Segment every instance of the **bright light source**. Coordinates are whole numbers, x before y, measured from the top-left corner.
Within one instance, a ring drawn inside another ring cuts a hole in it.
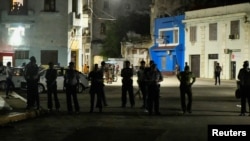
[[[12,45],[17,46],[21,44],[22,40],[22,36],[24,36],[24,30],[26,30],[22,27],[17,27],[13,28],[9,28],[9,32],[10,38],[9,43]]]

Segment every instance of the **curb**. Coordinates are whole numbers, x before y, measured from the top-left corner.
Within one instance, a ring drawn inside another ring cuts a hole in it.
[[[13,112],[7,115],[0,117],[0,124],[1,126],[6,125],[6,124],[20,121],[33,118],[37,117],[46,113],[45,112],[44,110],[33,110],[31,111],[27,111],[23,113],[21,113]]]
[[[1,115],[0,118],[0,126],[3,126],[7,124],[20,121],[33,118],[40,116],[46,113],[46,111],[42,109],[38,110],[28,110],[21,112],[15,112],[15,109],[12,108],[10,104],[9,106],[11,110],[8,110],[11,112],[9,112],[5,115]],[[13,92],[12,95],[15,98],[17,98],[22,101],[26,102],[26,99],[17,94],[18,93]],[[7,102],[6,104],[8,104]]]

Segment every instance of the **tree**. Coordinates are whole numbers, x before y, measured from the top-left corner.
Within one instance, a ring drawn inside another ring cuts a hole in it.
[[[117,57],[121,57],[121,50],[120,52],[121,46],[121,42],[124,41],[128,40],[127,33],[127,32],[132,31],[133,31],[137,34],[141,34],[143,36],[150,35],[150,19],[149,15],[136,13],[131,13],[127,16],[119,16],[115,22],[109,22],[107,25],[106,38],[105,38],[101,54],[102,55],[106,57],[117,58]]]

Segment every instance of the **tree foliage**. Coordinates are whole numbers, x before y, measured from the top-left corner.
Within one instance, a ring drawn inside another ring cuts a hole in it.
[[[116,58],[117,57],[121,57],[121,50],[120,52],[121,46],[121,42],[126,40],[128,39],[126,34],[127,34],[128,31],[133,31],[138,34],[141,34],[142,36],[149,35],[150,33],[150,19],[149,15],[144,14],[144,15],[133,13],[132,13],[127,16],[122,16],[118,17],[116,21],[110,22],[109,21],[106,25],[107,29],[106,33],[106,37],[104,41],[102,52],[102,55],[106,57]]]

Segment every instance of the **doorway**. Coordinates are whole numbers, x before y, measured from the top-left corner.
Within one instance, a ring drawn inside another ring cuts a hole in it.
[[[229,78],[233,79],[236,79],[236,61],[231,61],[231,70],[230,68],[231,72],[231,77]]]
[[[200,55],[191,55],[191,67],[190,65],[191,70],[194,74],[196,77],[200,77]]]

